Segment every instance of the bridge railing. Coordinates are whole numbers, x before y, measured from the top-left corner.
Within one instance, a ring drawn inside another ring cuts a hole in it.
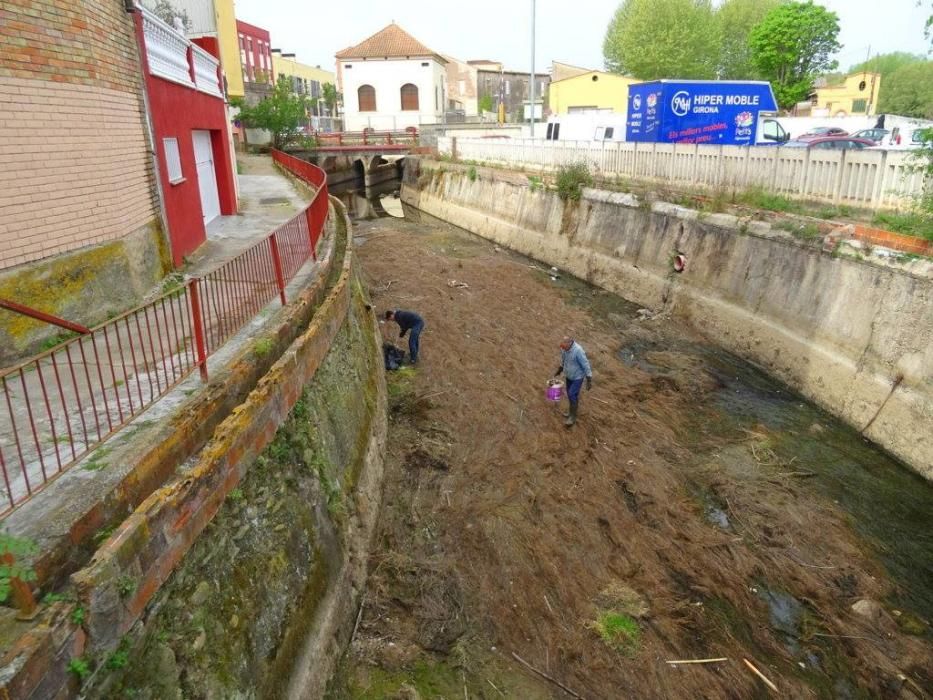
[[[418,145],[419,133],[417,127],[409,127],[405,130],[383,131],[377,131],[370,129],[354,132],[319,133],[314,135],[322,145],[383,145],[406,144]]]
[[[316,247],[324,231],[329,207],[325,172],[312,164],[275,152],[276,159],[317,189],[309,206],[242,253],[200,277],[191,278],[150,301],[12,367],[0,371],[0,518],[4,517],[140,415],[197,369],[204,382],[208,381],[207,360],[274,298],[286,304],[286,288],[309,258],[316,259]]]

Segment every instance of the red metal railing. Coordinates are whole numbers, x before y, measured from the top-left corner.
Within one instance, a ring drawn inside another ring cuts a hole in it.
[[[316,248],[329,213],[325,173],[310,163],[299,161],[285,166],[317,188],[310,206],[241,254],[201,277],[194,278],[151,301],[0,373],[0,518],[9,513],[169,392],[197,368],[207,381],[207,359],[275,297],[286,304],[286,287],[310,257],[316,260]]]
[[[417,145],[419,138],[417,127],[409,127],[405,130],[387,131],[377,131],[370,129],[358,132],[316,133],[316,137],[322,146],[333,145],[332,142],[336,141],[336,145],[385,145],[402,144]]]

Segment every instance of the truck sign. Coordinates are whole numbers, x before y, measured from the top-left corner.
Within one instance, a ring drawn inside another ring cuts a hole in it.
[[[661,80],[630,85],[626,139],[630,141],[675,143],[697,143],[743,145],[755,144],[758,139],[759,117],[761,113],[776,113],[777,105],[769,83],[756,81],[679,81]]]

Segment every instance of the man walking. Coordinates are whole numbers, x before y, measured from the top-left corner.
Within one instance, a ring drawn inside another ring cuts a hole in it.
[[[570,427],[576,423],[580,391],[585,379],[587,391],[592,388],[592,372],[590,363],[582,347],[569,336],[564,336],[560,344],[561,354],[561,362],[554,376],[556,377],[563,373],[565,377],[567,393],[569,404],[569,412],[566,416],[565,426]]]
[[[400,326],[400,332],[399,339],[403,338],[410,330],[409,341],[409,345],[410,363],[413,365],[417,364],[419,352],[420,340],[420,335],[424,328],[424,321],[420,315],[412,311],[396,310],[389,310],[385,312],[385,320],[394,321]]]

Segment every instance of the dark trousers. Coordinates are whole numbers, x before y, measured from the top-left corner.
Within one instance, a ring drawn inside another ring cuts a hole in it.
[[[568,400],[572,403],[577,403],[579,400],[579,396],[585,379],[582,377],[575,380],[567,380],[566,385]]]
[[[424,328],[424,323],[422,322],[411,329],[409,333],[409,348],[410,360],[412,364],[417,363],[420,346],[420,335]]]

